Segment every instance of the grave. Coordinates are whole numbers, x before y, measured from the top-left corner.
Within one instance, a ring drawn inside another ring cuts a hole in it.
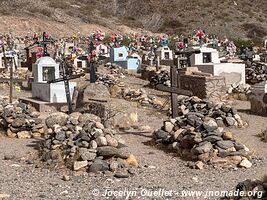
[[[103,44],[100,44],[96,46],[96,52],[98,56],[105,57],[107,58],[111,56],[110,55],[109,50],[107,46]]]
[[[47,83],[50,81],[60,78],[60,73],[59,64],[56,63],[55,60],[48,56],[46,56],[38,59],[36,63],[33,66],[33,75],[34,79],[32,85],[32,98],[19,98],[23,102],[32,104],[36,109],[42,112],[46,110],[51,106],[57,109],[61,106],[66,104],[67,100],[65,90],[65,86],[63,81],[54,83]],[[72,96],[75,87],[77,83],[71,82],[69,83],[70,95]]]
[[[123,68],[128,70],[132,70],[135,71],[140,68],[141,64],[141,61],[137,58],[129,56],[128,57],[128,52],[126,48],[127,47],[120,47],[118,48],[112,48],[110,52],[110,62],[113,63],[117,64]]]
[[[245,83],[245,64],[239,63],[222,63],[219,58],[219,53],[216,49],[203,47],[202,48],[198,47],[194,47],[194,49],[199,49],[201,53],[191,55],[190,58],[191,66],[194,67],[198,67],[199,70],[203,72],[212,74],[214,76],[221,76],[225,77],[226,85],[229,86],[234,83],[246,84]]]
[[[179,84],[180,88],[186,90],[190,90],[193,94],[193,95],[198,97],[202,99],[209,99],[211,100],[216,98],[220,98],[224,95],[226,94],[226,90],[225,77],[219,76],[212,76],[208,74],[198,71],[198,69],[194,67],[188,67],[188,68],[180,70],[179,71]]]
[[[36,63],[33,66],[33,71],[34,81],[32,84],[32,97],[44,101],[52,103],[65,103],[66,101],[65,89],[64,84],[63,82],[53,83],[47,83],[47,81],[49,81],[60,78],[59,69],[59,64],[58,64],[50,57],[46,56],[38,59]],[[74,88],[77,84],[72,82],[71,84],[70,82],[70,91],[72,95]]]
[[[76,69],[88,69],[87,63],[88,59],[86,55],[82,55],[84,56],[79,56],[74,59],[73,63]]]
[[[7,63],[12,61],[13,63],[14,61],[13,69],[16,70],[14,69],[19,67],[18,56],[18,52],[17,50],[15,51],[5,51],[5,55],[7,62]],[[1,71],[7,67],[5,67],[4,56],[3,51],[1,54],[0,52],[0,69]]]
[[[66,42],[64,45],[64,53],[66,56],[71,55],[75,47],[74,43],[72,42],[73,43]]]
[[[159,47],[156,51],[156,54],[159,59],[160,63],[160,65],[167,65],[171,66],[173,63],[173,51],[171,50],[170,49],[168,46],[161,46],[163,47]]]
[[[260,83],[259,83],[252,86],[251,89],[251,94],[249,100],[250,98],[251,107],[251,111],[258,114],[263,115],[267,115],[267,81],[265,81]]]

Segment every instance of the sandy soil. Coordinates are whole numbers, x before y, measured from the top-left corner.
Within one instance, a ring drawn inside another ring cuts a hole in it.
[[[158,191],[161,189],[178,191],[187,190],[208,191],[206,190],[216,191],[233,190],[237,183],[246,179],[262,178],[267,172],[267,144],[261,141],[256,135],[262,130],[267,127],[267,118],[247,113],[250,106],[249,102],[245,102],[237,101],[234,106],[241,112],[241,116],[249,123],[248,127],[241,129],[231,129],[239,141],[245,143],[254,153],[253,160],[253,167],[249,169],[228,169],[210,168],[202,170],[195,170],[187,167],[188,161],[182,160],[171,153],[167,153],[153,146],[149,145],[152,135],[152,131],[148,132],[120,132],[121,137],[125,140],[134,154],[138,159],[140,163],[140,167],[136,170],[136,174],[126,179],[117,179],[108,173],[100,175],[93,175],[85,173],[75,173],[66,169],[54,169],[47,165],[38,161],[36,148],[38,140],[27,140],[11,139],[4,137],[0,137],[0,198],[5,195],[10,196],[5,199],[19,200],[42,199],[115,199],[126,199],[126,196],[120,198],[112,196],[111,197],[103,196],[106,190],[113,191],[137,191],[138,195],[128,199],[186,199],[190,200],[194,197],[181,198],[176,194],[172,197],[164,197],[158,198],[151,196],[141,197],[140,194],[143,189],[154,191]],[[137,111],[139,118],[139,125],[148,125],[153,130],[161,127],[163,120],[167,118],[166,114],[156,111],[151,108],[146,108],[121,99],[114,99],[114,101],[126,108],[125,112]],[[132,77],[125,79],[125,84],[130,84],[137,88],[148,83]],[[62,180],[62,175],[70,175],[70,181]],[[15,158],[8,160],[4,160],[4,156],[8,156],[13,154]],[[218,199],[218,197],[202,197],[198,199]],[[97,189],[99,193],[95,196],[91,193]],[[151,89],[146,89],[151,93],[158,93]]]

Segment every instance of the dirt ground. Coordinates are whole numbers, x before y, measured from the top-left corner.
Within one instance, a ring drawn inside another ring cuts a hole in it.
[[[237,183],[249,179],[259,179],[267,174],[267,143],[262,142],[257,136],[264,128],[267,128],[267,118],[248,113],[250,106],[249,102],[236,101],[234,105],[240,112],[243,119],[248,122],[249,126],[241,129],[235,128],[231,130],[239,141],[245,144],[253,153],[253,167],[249,169],[231,169],[209,168],[202,170],[191,169],[187,167],[188,161],[183,160],[171,153],[167,153],[154,146],[148,145],[152,138],[152,131],[144,132],[130,131],[119,132],[120,136],[125,140],[133,153],[139,160],[140,166],[134,175],[126,179],[118,179],[107,173],[100,175],[95,175],[77,172],[75,173],[66,169],[54,169],[38,161],[37,140],[32,139],[28,140],[10,139],[3,136],[0,139],[0,199],[23,200],[54,199],[89,200],[100,199],[195,199],[192,197],[180,197],[177,192],[184,191],[218,191],[233,190]],[[124,107],[124,112],[129,113],[134,111],[138,113],[139,120],[138,125],[148,125],[154,130],[161,127],[163,120],[167,118],[166,113],[160,112],[152,108],[146,108],[134,103],[129,102],[122,99],[113,99],[114,102]],[[147,194],[143,191],[158,191],[160,190],[172,190],[176,193],[171,197],[160,197]],[[138,88],[148,83],[132,76],[124,79],[125,85],[133,85]],[[116,197],[112,191],[137,191],[137,195],[129,198],[125,196],[121,197]],[[71,180],[67,181],[62,180],[63,175],[69,175]],[[220,199],[217,197],[201,197],[197,199]],[[158,92],[146,87],[147,91],[152,94]],[[15,158],[5,160],[4,156],[15,156]],[[105,196],[105,191],[110,191],[110,196]]]

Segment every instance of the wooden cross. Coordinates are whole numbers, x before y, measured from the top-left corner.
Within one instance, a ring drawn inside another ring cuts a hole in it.
[[[171,79],[171,87],[166,86],[162,84],[157,85],[156,87],[158,90],[171,93],[171,102],[172,118],[175,118],[179,116],[178,107],[178,95],[182,95],[191,96],[194,94],[192,92],[188,90],[180,89],[179,85],[178,76],[178,70],[180,63],[180,58],[178,58],[178,67],[172,66],[170,71]]]

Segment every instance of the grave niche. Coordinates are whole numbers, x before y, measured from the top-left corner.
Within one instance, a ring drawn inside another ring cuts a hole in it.
[[[56,63],[55,60],[50,57],[46,56],[47,57],[42,57],[38,59],[36,63],[33,66],[33,72],[34,80],[32,84],[32,97],[39,100],[44,101],[51,103],[65,103],[67,102],[66,98],[65,87],[64,82],[50,83],[46,83],[49,81],[54,80],[60,78],[59,69],[59,64]],[[70,82],[69,85],[70,91],[71,96],[77,83]]]

